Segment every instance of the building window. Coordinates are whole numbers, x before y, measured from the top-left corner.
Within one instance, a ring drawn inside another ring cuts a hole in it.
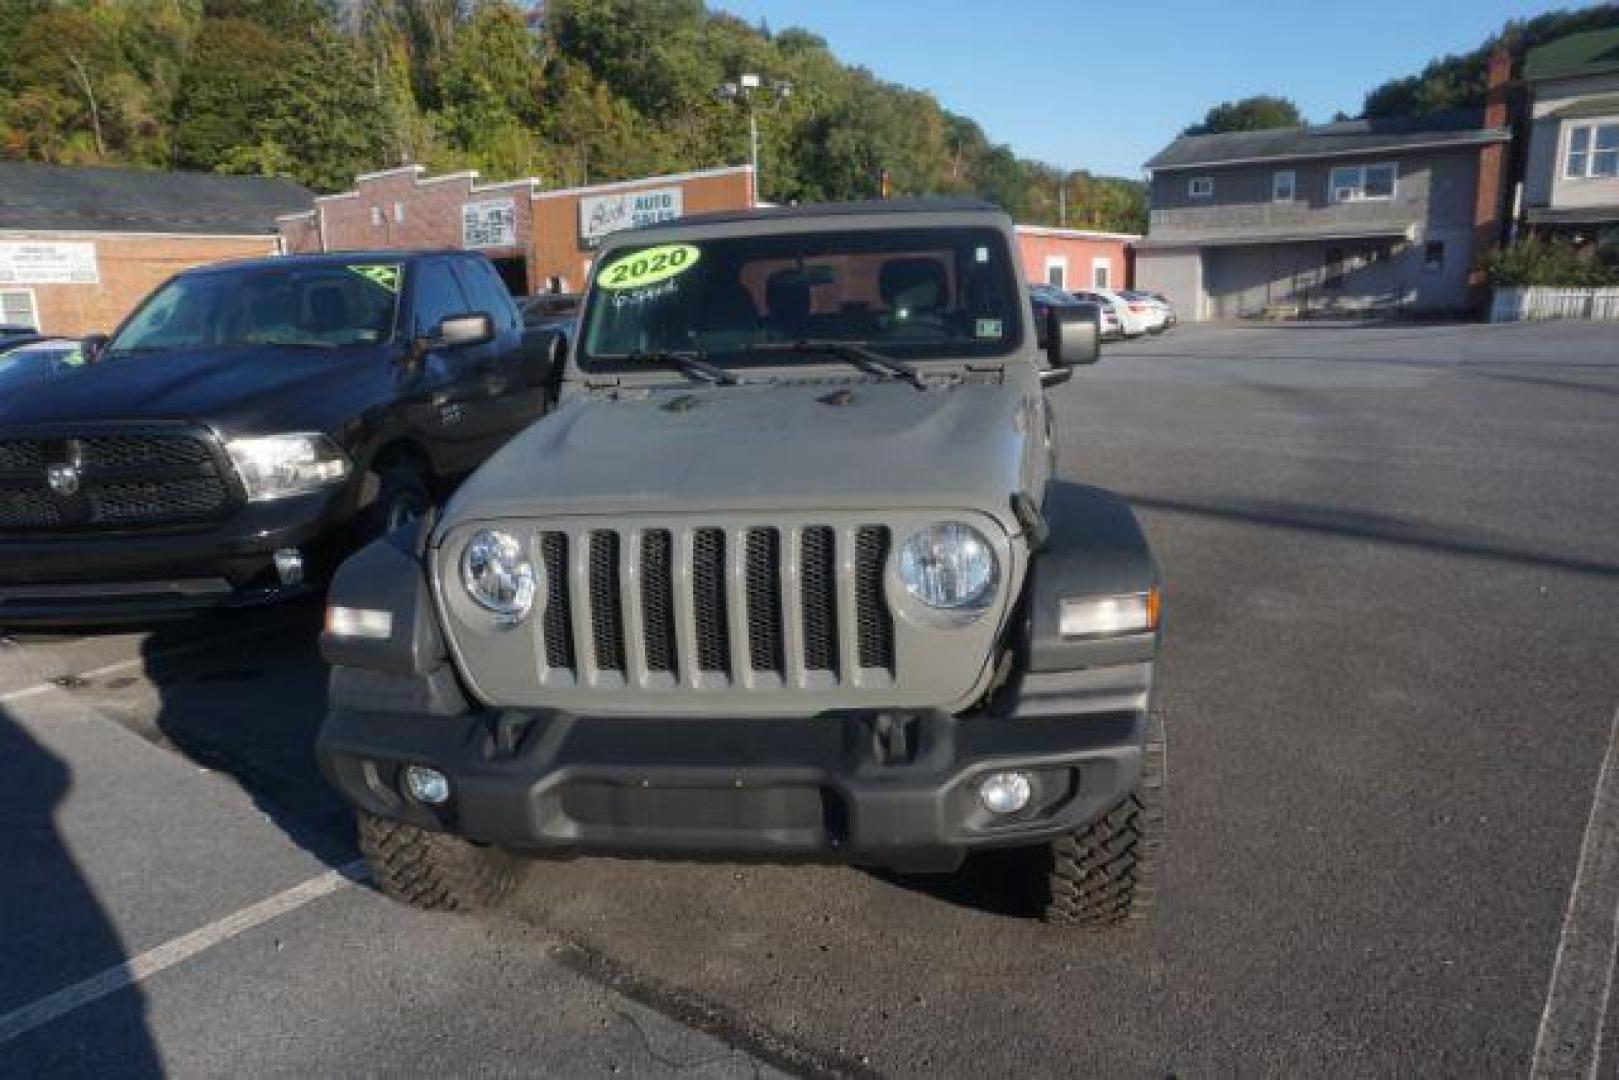
[[[1443,271],[1445,256],[1445,245],[1443,241],[1430,241],[1425,244],[1424,251],[1424,268],[1426,272],[1437,273]]]
[[[1195,177],[1190,179],[1188,187],[1189,198],[1212,198],[1214,191],[1214,181],[1212,177]]]
[[[1619,122],[1575,126],[1570,129],[1568,148],[1565,160],[1565,177],[1570,178],[1619,177]]]
[[[384,221],[382,207],[373,205],[370,209],[370,218],[372,226],[379,227],[383,225]]]
[[[1392,163],[1360,166],[1347,166],[1334,168],[1331,173],[1331,196],[1333,202],[1371,201],[1388,200],[1394,198],[1396,183],[1396,168]]]
[[[1093,258],[1093,275],[1092,288],[1107,289],[1111,287],[1111,260],[1107,258]]]
[[[1067,261],[1065,257],[1057,256],[1047,256],[1045,263],[1046,283],[1060,289],[1065,287]]]
[[[1296,189],[1296,173],[1291,170],[1273,172],[1273,183],[1272,196],[1273,202],[1294,202]]]
[[[34,291],[26,289],[0,291],[0,325],[17,326],[27,326],[36,330],[40,329]]]
[[[401,201],[396,201],[393,205],[393,218],[396,223],[403,223],[405,219],[405,204]]]

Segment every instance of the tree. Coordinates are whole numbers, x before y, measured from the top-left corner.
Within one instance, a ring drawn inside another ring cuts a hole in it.
[[[207,20],[196,36],[175,103],[175,160],[182,167],[211,171],[224,165],[238,147],[255,144],[252,136],[270,116],[282,74],[291,61],[294,47],[260,23],[238,18]]]
[[[1209,109],[1203,120],[1184,129],[1182,135],[1200,135],[1302,126],[1306,122],[1296,105],[1287,98],[1270,95],[1256,95],[1233,102],[1224,102]]]

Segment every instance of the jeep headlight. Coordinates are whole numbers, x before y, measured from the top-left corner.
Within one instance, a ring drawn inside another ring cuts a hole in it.
[[[349,474],[350,462],[341,449],[326,436],[318,433],[290,433],[232,440],[225,447],[251,503],[310,493],[341,481]]]
[[[460,562],[462,583],[470,596],[478,605],[495,614],[501,622],[514,623],[524,619],[532,607],[537,589],[534,567],[525,554],[519,539],[504,531],[484,529],[474,533],[463,550]]]
[[[898,580],[909,595],[929,608],[955,612],[975,612],[986,608],[994,598],[998,575],[997,560],[989,539],[966,523],[947,521],[932,524],[912,534],[901,547],[897,563]]]

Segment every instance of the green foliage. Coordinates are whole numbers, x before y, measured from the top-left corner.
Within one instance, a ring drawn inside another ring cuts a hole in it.
[[[1296,104],[1284,97],[1268,95],[1256,95],[1233,102],[1225,102],[1210,108],[1201,122],[1188,127],[1183,131],[1183,135],[1200,135],[1302,126],[1305,121]]]
[[[1540,239],[1532,236],[1511,246],[1497,250],[1487,262],[1487,271],[1492,284],[1503,286],[1597,287],[1619,285],[1619,242],[1578,247],[1566,242]]]
[[[1512,20],[1473,51],[1458,55],[1449,55],[1430,62],[1419,75],[1390,80],[1367,93],[1362,114],[1372,118],[1481,107],[1485,101],[1487,61],[1491,53],[1502,46],[1509,51],[1517,71],[1525,51],[1573,33],[1619,26],[1619,5],[1601,4],[1578,10],[1557,10],[1526,20]]]
[[[748,160],[747,109],[715,97],[717,85],[746,71],[793,84],[790,98],[756,98],[762,197],[777,202],[864,198],[878,195],[885,172],[896,196],[934,194],[982,195],[1030,223],[1129,231],[1145,229],[1145,192],[1140,184],[1023,161],[969,119],[945,111],[930,94],[891,84],[839,61],[820,37],[797,27],[774,32],[708,9],[702,0],[547,0],[539,33],[513,0],[0,0],[0,153],[61,163],[101,161],[291,176],[322,191],[346,188],[356,173],[417,161],[435,170],[476,168],[491,180],[530,174],[559,185],[603,182]]]

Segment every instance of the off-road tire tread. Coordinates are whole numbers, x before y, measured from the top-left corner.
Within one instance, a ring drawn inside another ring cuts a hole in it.
[[[513,892],[523,876],[523,861],[499,849],[474,845],[459,838],[360,812],[357,816],[359,846],[367,861],[374,884],[387,896],[425,910],[471,912],[496,906]]]
[[[1042,919],[1051,925],[1091,929],[1105,929],[1147,920],[1154,904],[1157,868],[1164,837],[1163,797],[1166,774],[1164,734],[1161,718],[1155,712],[1150,718],[1139,780],[1135,789],[1089,825],[1054,841],[1043,850],[1040,868],[1043,872]]]

